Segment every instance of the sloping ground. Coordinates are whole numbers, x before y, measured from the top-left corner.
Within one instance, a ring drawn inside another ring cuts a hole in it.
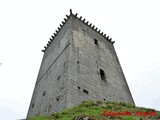
[[[108,102],[98,101],[85,101],[80,104],[71,108],[70,108],[54,114],[54,113],[50,116],[37,116],[30,118],[26,119],[29,120],[108,120],[112,119],[123,120],[160,120],[160,111],[156,111],[153,109],[138,107],[134,106],[130,104],[121,102],[117,103],[118,102],[114,102],[106,101]]]

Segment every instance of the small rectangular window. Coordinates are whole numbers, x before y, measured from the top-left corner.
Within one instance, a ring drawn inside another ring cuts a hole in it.
[[[59,101],[61,96],[60,95],[56,97],[56,101],[58,102]]]
[[[83,92],[87,94],[88,94],[88,91],[84,89],[83,88]]]
[[[106,81],[106,78],[105,73],[101,68],[100,70],[100,75],[102,80],[105,81]]]
[[[59,101],[59,98],[56,98],[57,101]]]
[[[98,40],[94,38],[94,44],[98,45]]]
[[[42,95],[45,96],[46,92],[47,91],[43,91]]]
[[[32,108],[34,108],[34,102],[32,105]]]

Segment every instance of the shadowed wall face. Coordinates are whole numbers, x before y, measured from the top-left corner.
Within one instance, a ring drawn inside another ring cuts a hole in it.
[[[79,19],[72,14],[68,19],[65,24],[51,43],[45,51],[44,54],[37,80],[30,105],[27,117],[31,116],[40,115],[48,115],[53,112],[57,112],[66,108],[71,107],[78,104],[83,101],[88,99],[95,100],[104,100],[119,101],[128,102],[134,104],[130,91],[127,84],[122,70],[120,65],[112,42],[108,41],[100,34],[87,25]]]
[[[66,88],[68,79],[68,72],[69,52],[70,47],[71,31],[71,20],[68,20],[61,30],[57,35],[53,41],[52,41],[47,49],[44,54],[39,73],[37,79],[29,109],[27,117],[31,116],[40,115],[48,115],[52,113],[53,112],[61,110],[66,107],[66,98],[67,92]]]

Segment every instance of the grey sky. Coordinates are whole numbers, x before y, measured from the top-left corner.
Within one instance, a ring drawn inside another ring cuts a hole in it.
[[[7,0],[3,1],[1,0],[0,3],[0,62],[4,64],[0,66],[0,118],[6,120],[25,118],[28,109],[35,83],[37,77],[43,54],[41,51],[48,41],[50,37],[55,31],[67,13],[68,14],[71,7],[74,13],[78,12],[78,16],[82,16],[112,38],[115,42],[116,41],[114,45],[126,78],[135,102],[137,106],[149,107],[160,110],[160,93],[159,95],[160,87],[160,57],[159,53],[160,49],[159,45],[160,41],[160,4],[159,0],[120,0],[100,0],[96,1],[90,0],[86,1],[86,0],[77,1],[73,0],[61,0],[57,1],[49,0],[44,1],[40,0]]]

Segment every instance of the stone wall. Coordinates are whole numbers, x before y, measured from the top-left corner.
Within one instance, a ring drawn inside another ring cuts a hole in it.
[[[113,43],[108,41],[100,34],[95,31],[90,27],[83,23],[83,22],[73,15],[71,15],[63,27],[45,51],[35,86],[27,117],[31,116],[40,115],[48,115],[53,112],[57,112],[63,109],[71,107],[78,104],[83,101],[88,99],[95,100],[102,100],[118,101],[128,102],[134,104],[132,97],[123,73],[114,48]]]
[[[67,87],[68,94],[67,97],[67,107],[70,107],[75,105],[87,99],[98,100],[108,100],[115,101],[120,102],[118,101],[128,102],[134,104],[130,91],[127,84],[122,70],[116,54],[115,51],[113,44],[105,39],[105,38],[84,24],[78,19],[74,17],[73,18],[73,37],[71,46],[69,60],[70,58],[69,65],[69,81]],[[102,80],[101,77],[100,70],[102,70],[105,74],[105,80]]]
[[[63,28],[49,46],[45,52],[41,65],[37,80],[32,97],[32,98],[27,116],[43,115],[47,115],[53,112],[55,112],[63,109],[66,108],[66,84],[68,80],[68,72],[69,52],[70,47],[71,31],[71,20],[68,20],[66,24],[63,27]]]

